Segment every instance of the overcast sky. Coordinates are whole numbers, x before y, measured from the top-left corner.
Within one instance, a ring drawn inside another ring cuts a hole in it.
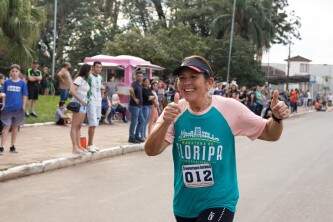
[[[295,41],[291,49],[291,56],[299,55],[309,59],[315,64],[333,64],[333,0],[289,0],[290,8],[295,10],[295,14],[301,18],[302,26],[300,30],[302,40]],[[284,59],[286,59],[288,55],[288,46],[274,45],[270,50],[263,58],[263,63],[267,63],[269,55],[269,63],[285,63]]]

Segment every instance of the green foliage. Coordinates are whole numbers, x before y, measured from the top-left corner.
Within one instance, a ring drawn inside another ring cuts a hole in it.
[[[142,35],[139,30],[133,30],[129,31],[125,34],[117,34],[113,41],[107,43],[104,53],[111,55],[129,54],[141,57],[160,65],[166,68],[165,74],[168,74],[175,69],[183,58],[195,54],[204,56],[210,60],[215,71],[217,79],[221,81],[226,79],[229,44],[228,40],[211,38],[204,38],[192,33],[190,29],[183,26],[166,29],[161,28],[153,34],[147,35]],[[237,36],[234,42],[233,54],[231,68],[231,76],[242,84],[251,85],[255,85],[259,83],[263,83],[263,74],[260,69],[260,63],[254,60],[255,49],[249,42]]]
[[[249,42],[238,36],[235,36],[234,40],[234,44],[232,52],[232,58],[231,62],[230,73],[231,79],[235,79],[239,83],[242,85],[252,86],[264,83],[264,75],[261,69],[261,64],[254,59],[255,50]],[[210,50],[206,56],[211,62],[216,71],[216,78],[221,81],[226,81],[228,59],[229,47],[229,39],[215,39],[211,38],[209,42],[209,46]]]
[[[233,0],[93,0],[72,0],[70,1],[58,1],[57,38],[57,54],[56,63],[58,67],[65,61],[71,62],[74,67],[86,57],[102,53],[112,55],[128,54],[141,57],[166,68],[164,74],[169,74],[180,62],[184,57],[195,54],[202,55],[208,58],[212,63],[220,79],[225,79],[228,58],[230,31]],[[260,70],[260,62],[263,50],[268,49],[274,43],[285,44],[293,38],[300,38],[298,30],[300,26],[299,18],[294,13],[288,14],[286,10],[289,0],[237,0],[235,23],[235,41],[232,52],[231,71],[231,78],[236,78],[239,82],[250,85],[262,82],[262,74]],[[53,18],[54,0],[0,0],[0,58],[4,53],[12,61],[17,61],[22,64],[27,64],[37,51],[41,61],[45,64],[50,64],[52,57],[45,57],[46,52],[51,53],[53,49]],[[47,18],[38,46],[36,44],[39,37],[41,24],[44,24],[45,18]],[[121,14],[121,29],[117,26]],[[47,12],[47,16],[43,16],[43,12]]]
[[[0,50],[5,52],[6,56],[5,59],[7,64],[14,63],[18,63],[24,66],[29,65],[32,60],[34,56],[34,48],[40,36],[41,28],[45,21],[45,10],[41,7],[37,7],[33,5],[34,1],[32,0],[1,0],[0,7],[1,11],[0,20]]]
[[[194,34],[187,28],[183,26],[179,26],[177,27],[168,29],[160,28],[153,34],[142,35],[139,30],[131,30],[123,34],[119,34],[115,36],[114,40],[107,43],[104,53],[112,55],[128,54],[141,57],[160,65],[166,68],[165,73],[170,73],[180,62],[184,57],[195,54],[204,54],[207,49],[204,39]]]
[[[55,112],[58,106],[59,101],[59,97],[57,96],[39,96],[39,100],[37,102],[36,107],[36,111],[38,115],[38,117],[37,118],[33,117],[29,117],[25,119],[25,122],[28,123],[50,122],[54,122],[55,120]]]

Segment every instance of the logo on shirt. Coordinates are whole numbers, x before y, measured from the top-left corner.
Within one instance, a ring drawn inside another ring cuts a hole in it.
[[[187,141],[192,140],[199,141],[201,140],[212,143],[219,143],[220,141],[220,139],[216,137],[212,134],[212,135],[208,132],[202,130],[201,127],[195,127],[194,130],[187,132],[186,130],[182,130],[180,135],[179,137],[179,141]]]
[[[19,86],[8,86],[7,91],[10,92],[21,92],[21,87]]]

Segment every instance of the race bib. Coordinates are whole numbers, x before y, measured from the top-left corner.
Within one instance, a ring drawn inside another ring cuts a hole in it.
[[[183,173],[183,179],[185,186],[189,188],[193,188],[208,187],[214,185],[214,183],[212,167],[210,164],[197,164],[195,165],[183,165],[182,169]]]

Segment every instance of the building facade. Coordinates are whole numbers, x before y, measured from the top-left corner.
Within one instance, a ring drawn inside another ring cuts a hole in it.
[[[289,78],[288,75],[288,60],[284,60],[287,62],[285,64],[279,63],[262,64],[266,77],[267,81],[277,88],[282,89],[286,89],[286,83],[288,80],[289,89],[298,89],[303,91],[310,90],[313,95],[320,94],[326,94],[333,91],[333,65],[325,64],[311,64],[312,61],[306,58],[300,56],[296,56],[289,59]]]

